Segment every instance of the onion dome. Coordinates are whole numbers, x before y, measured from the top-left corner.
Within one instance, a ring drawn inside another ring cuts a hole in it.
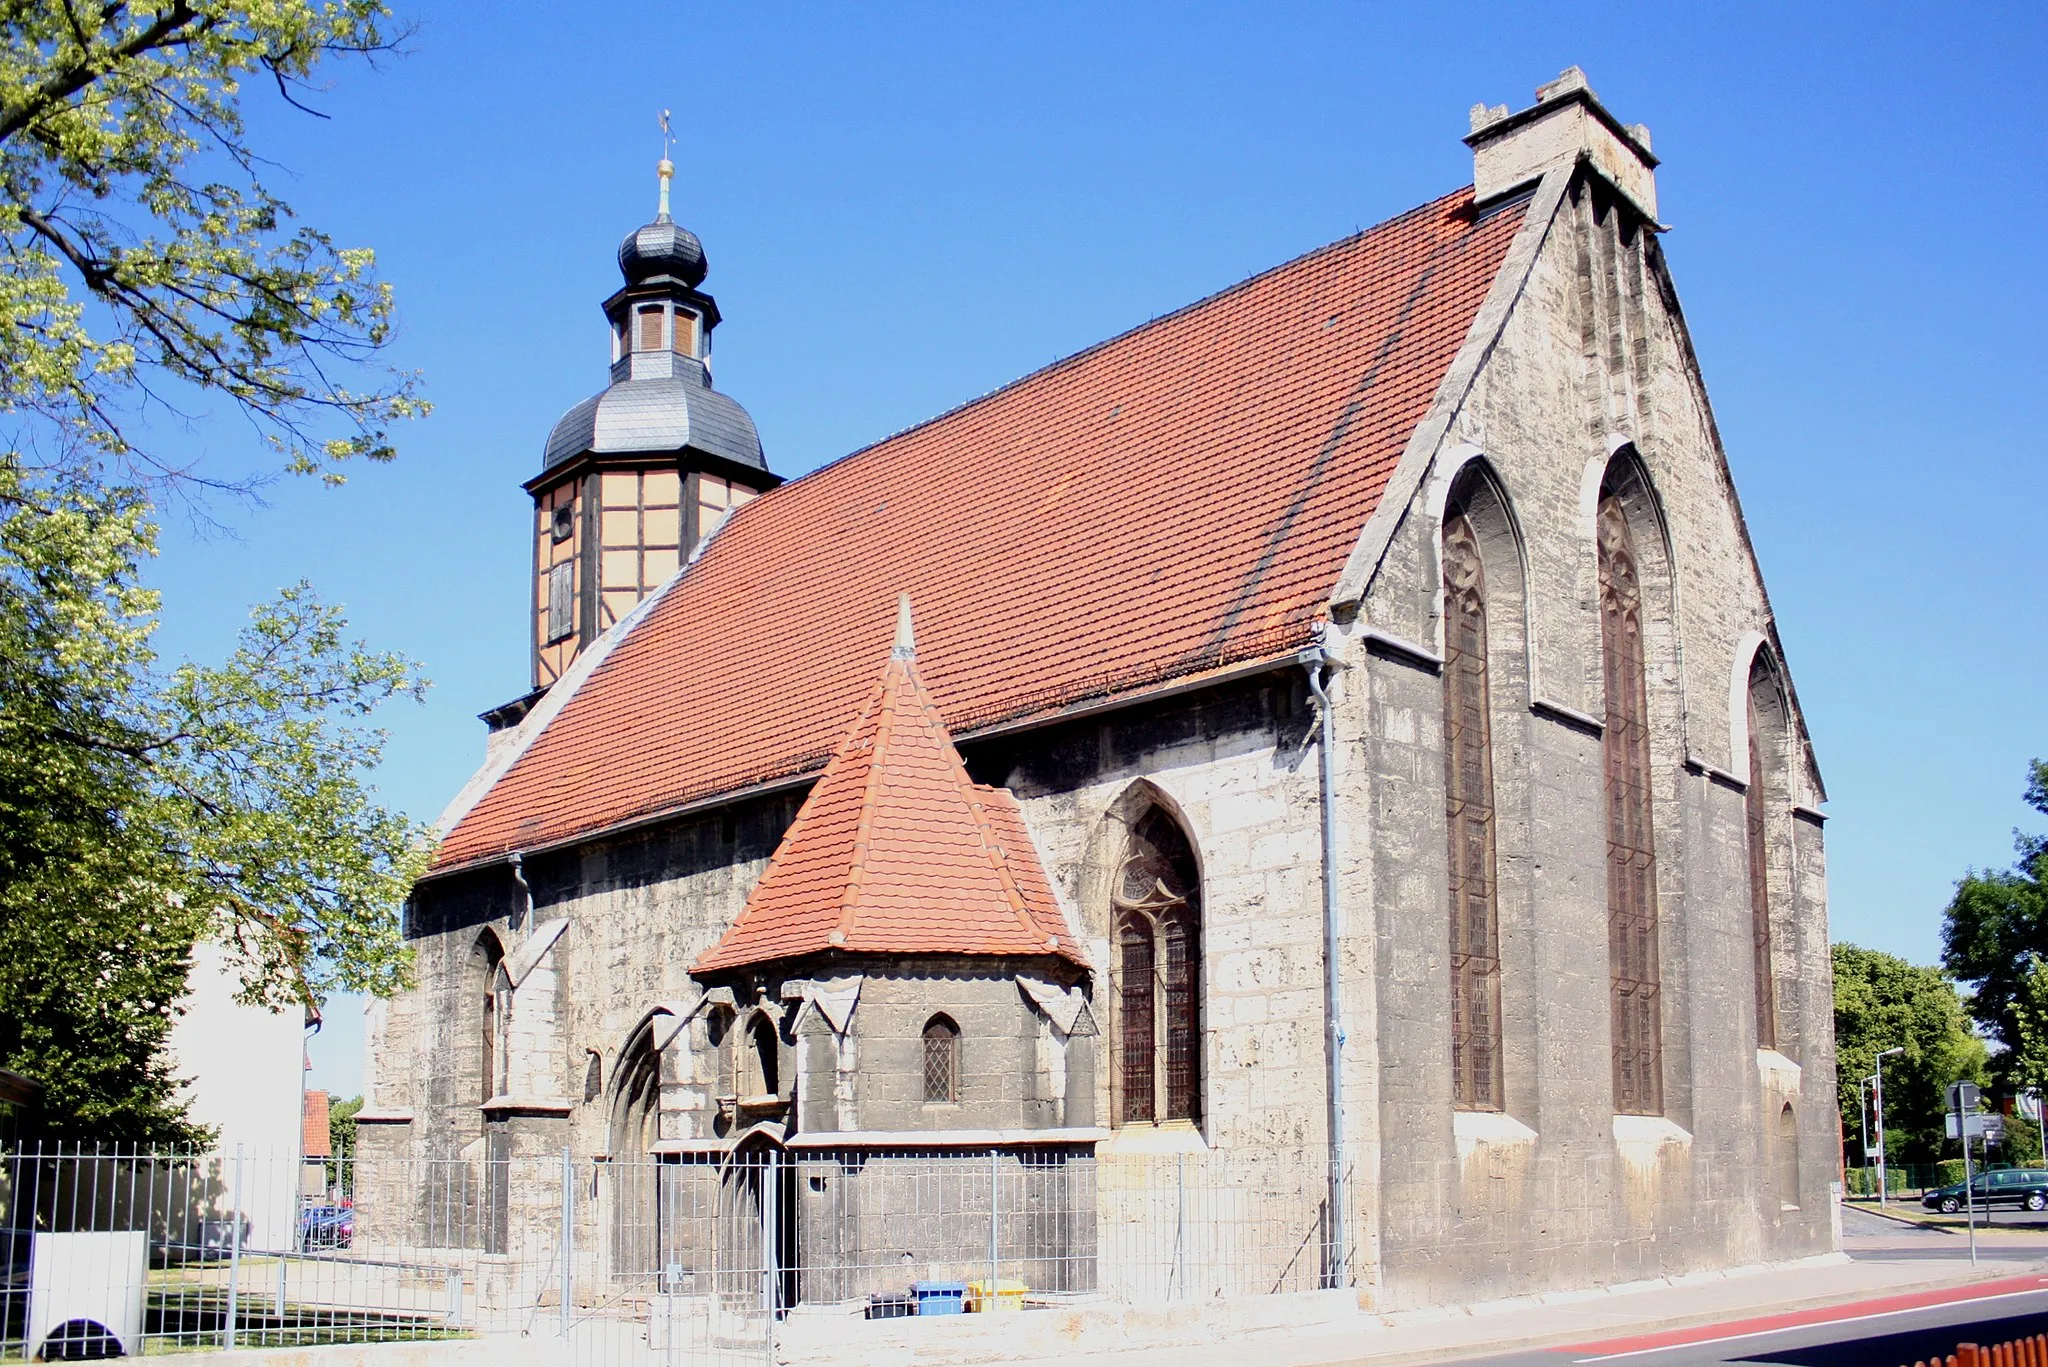
[[[708,364],[711,332],[720,321],[716,301],[699,289],[709,269],[698,236],[673,222],[669,201],[673,165],[665,156],[658,166],[660,197],[656,218],[623,238],[617,256],[626,284],[603,304],[614,338],[609,387],[573,407],[558,420],[545,443],[544,471],[583,456],[669,456],[745,478],[745,471],[759,471],[773,487],[754,422],[741,405],[713,387]]]
[[[699,452],[765,472],[767,467],[756,427],[743,406],[709,386],[701,365],[678,358],[675,374],[624,379],[573,407],[554,425],[545,444],[544,470],[585,453],[597,455]]]
[[[618,248],[618,263],[627,285],[638,284],[659,276],[674,277],[692,289],[701,284],[708,273],[708,264],[700,241],[694,233],[674,223],[667,213],[662,213],[655,220],[627,235]]]

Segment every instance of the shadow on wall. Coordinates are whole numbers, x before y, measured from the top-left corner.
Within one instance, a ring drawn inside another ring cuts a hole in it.
[[[10,1262],[26,1266],[27,1242],[32,1233],[147,1232],[152,1263],[162,1265],[228,1256],[234,1244],[238,1222],[245,1245],[253,1233],[250,1218],[234,1211],[232,1159],[224,1156],[122,1157],[87,1154],[31,1154],[9,1155],[0,1171],[0,1226]]]

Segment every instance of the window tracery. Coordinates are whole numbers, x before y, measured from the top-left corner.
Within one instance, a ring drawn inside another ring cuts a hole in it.
[[[1612,1069],[1616,1111],[1629,1114],[1662,1113],[1660,972],[1657,941],[1658,923],[1652,819],[1641,569],[1625,509],[1612,489],[1602,493],[1597,518],[1604,696],[1603,768],[1607,822],[1607,880],[1612,1022]]]
[[[1755,1007],[1758,1048],[1776,1049],[1778,1043],[1773,964],[1769,879],[1767,738],[1764,718],[1757,705],[1759,689],[1769,689],[1772,680],[1761,655],[1753,668],[1747,700],[1748,762],[1748,786],[1745,799],[1748,848]]]
[[[1155,806],[1134,827],[1112,893],[1116,956],[1113,993],[1118,1009],[1117,1053],[1118,1121],[1124,1123],[1201,1119],[1200,961],[1201,936],[1198,880],[1192,850],[1176,822]]]
[[[1502,1108],[1499,955],[1485,574],[1476,533],[1470,521],[1460,512],[1445,520],[1443,536],[1445,606],[1443,667],[1451,989],[1451,1044],[1454,1104],[1461,1109],[1497,1110]]]

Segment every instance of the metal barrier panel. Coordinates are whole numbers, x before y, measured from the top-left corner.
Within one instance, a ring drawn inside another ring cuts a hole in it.
[[[136,1232],[147,1253],[140,1350],[247,1348],[482,1337],[562,1338],[573,1361],[628,1367],[766,1367],[792,1315],[828,1326],[915,1312],[914,1283],[971,1287],[927,1297],[926,1313],[1200,1301],[1316,1290],[1331,1283],[1325,1204],[1331,1183],[1318,1153],[1097,1154],[1092,1144],[884,1149],[764,1144],[732,1153],[593,1158],[527,1155],[485,1142],[468,1158],[300,1161],[296,1155],[32,1149],[0,1156],[0,1239],[11,1273],[0,1285],[0,1356],[32,1357],[29,1269],[35,1234]],[[73,1250],[135,1246],[136,1240],[74,1241]]]

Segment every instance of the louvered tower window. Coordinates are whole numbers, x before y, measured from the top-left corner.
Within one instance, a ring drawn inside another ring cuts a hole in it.
[[[957,1104],[959,1076],[959,1029],[947,1016],[934,1016],[925,1026],[922,1034],[923,1050],[924,1098],[927,1104]]]
[[[634,315],[637,329],[636,351],[662,351],[664,340],[665,310],[659,304],[639,307]]]
[[[1135,826],[1113,895],[1117,957],[1113,988],[1118,1010],[1116,1079],[1119,1123],[1200,1119],[1202,1050],[1200,1026],[1201,941],[1198,882],[1192,851],[1179,827],[1163,811],[1153,807]]]
[[[1628,1114],[1662,1113],[1660,982],[1654,857],[1640,564],[1621,501],[1611,491],[1602,495],[1597,518],[1605,719],[1603,747],[1607,845],[1607,888],[1612,1016],[1613,1091],[1616,1111]]]
[[[1766,793],[1761,720],[1754,704],[1754,680],[1748,712],[1748,787],[1746,797],[1757,1039],[1759,1048],[1775,1048],[1777,1041],[1772,960],[1766,815]]]
[[[1502,1108],[1499,962],[1485,581],[1476,534],[1467,517],[1457,513],[1444,524],[1445,633],[1444,695],[1451,990],[1451,1043],[1454,1105],[1462,1109],[1497,1110]]]

